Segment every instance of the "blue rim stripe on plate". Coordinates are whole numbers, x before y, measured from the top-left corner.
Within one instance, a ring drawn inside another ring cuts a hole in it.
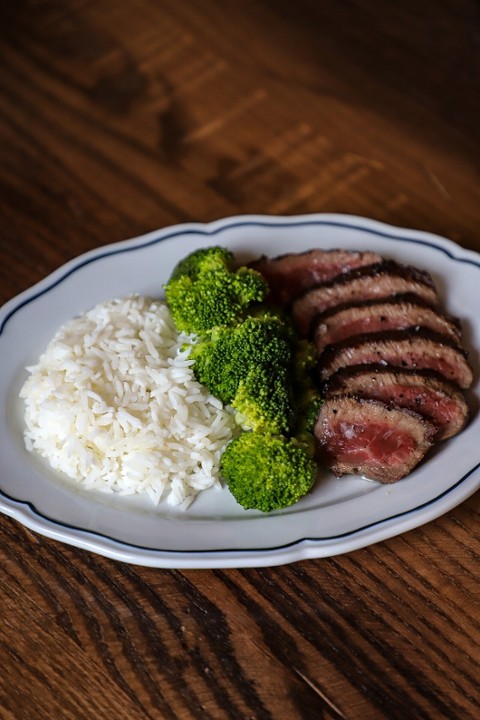
[[[113,255],[137,251],[181,235],[214,236],[226,230],[247,226],[285,228],[309,226],[314,225],[336,227],[365,232],[379,237],[426,246],[441,252],[457,262],[470,264],[480,268],[480,262],[469,258],[458,258],[448,249],[436,245],[433,241],[417,238],[409,238],[384,231],[368,228],[358,225],[332,221],[311,220],[286,222],[262,221],[252,221],[235,222],[211,229],[178,229],[167,234],[156,237],[141,243],[124,247],[115,247],[100,254],[94,254],[76,264],[45,288],[25,299],[10,311],[3,320],[0,326],[0,336],[8,321],[18,310],[49,291],[60,284],[73,273],[89,264]]]
[[[130,543],[123,541],[102,533],[86,529],[50,518],[37,510],[35,506],[28,501],[21,501],[0,490],[2,496],[14,503],[28,507],[34,515],[43,519],[56,526],[75,531],[88,536],[101,538],[122,546],[128,548],[167,555],[185,555],[190,554],[194,555],[211,554],[219,555],[233,553],[255,553],[274,552],[311,542],[318,544],[325,543],[354,536],[366,530],[412,514],[435,504],[465,482],[480,466],[480,461],[452,486],[433,498],[409,510],[404,511],[346,532],[335,535],[312,537],[304,537],[284,544],[259,548],[242,548],[200,549],[169,550]]]
[[[317,226],[342,228],[359,231],[383,238],[425,246],[440,252],[457,262],[464,263],[480,268],[480,261],[469,258],[460,258],[448,249],[437,245],[433,239],[409,237],[399,234],[352,223],[329,220],[291,220],[284,218],[280,221],[270,220],[236,220],[211,228],[207,226],[193,229],[186,226],[155,236],[143,242],[128,239],[121,247],[115,246],[100,253],[93,250],[91,255],[77,262],[59,277],[33,295],[25,298],[9,311],[0,325],[0,336],[8,322],[18,310],[56,287],[76,271],[89,264],[113,255],[137,251],[181,235],[197,235],[201,237],[211,237],[233,228],[250,227],[269,227],[279,229],[288,229],[294,227]],[[227,555],[233,553],[247,553],[251,554],[271,553],[308,543],[320,544],[354,536],[367,530],[413,514],[418,511],[434,505],[441,499],[447,496],[470,478],[480,467],[480,461],[453,485],[435,497],[410,509],[337,535],[313,537],[303,537],[286,544],[260,548],[238,548],[175,550],[167,550],[129,543],[104,534],[52,519],[38,510],[33,503],[17,499],[0,489],[0,495],[11,503],[28,508],[33,515],[57,527],[75,531],[86,537],[96,537],[111,542],[120,547],[160,554],[167,556],[184,555]]]

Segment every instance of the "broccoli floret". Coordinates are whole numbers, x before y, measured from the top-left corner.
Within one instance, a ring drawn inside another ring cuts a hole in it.
[[[298,399],[296,405],[296,410],[295,433],[312,433],[316,422],[318,418],[323,399],[320,393],[313,386],[303,392]]]
[[[231,492],[239,504],[246,509],[256,509],[266,512],[287,507],[295,503],[312,488],[316,475],[316,465],[309,448],[293,439],[278,435],[272,435],[255,432],[246,432],[230,442],[222,456],[220,466],[221,472]]]
[[[265,364],[252,369],[240,383],[231,405],[236,411],[235,420],[243,429],[271,433],[288,433],[291,428],[294,416],[292,399],[290,391],[289,373],[288,368],[282,366],[273,369]]]
[[[193,346],[190,356],[195,362],[193,369],[197,380],[206,386],[210,392],[226,404],[233,404],[241,383],[251,376],[242,393],[250,393],[254,390],[255,372],[259,377],[278,376],[287,384],[289,379],[284,372],[285,368],[290,371],[294,347],[293,339],[288,328],[275,313],[264,312],[254,316],[249,316],[236,325],[217,327],[209,335]],[[256,387],[261,390],[261,384],[257,380]],[[268,369],[267,373],[262,368]]]
[[[310,490],[315,480],[316,470],[313,430],[321,400],[313,380],[313,371],[316,360],[312,343],[298,339],[290,319],[286,313],[262,304],[268,292],[268,284],[259,273],[247,267],[235,268],[234,254],[220,246],[197,250],[178,263],[165,287],[166,299],[177,330],[196,335],[190,351],[195,376],[212,394],[235,411],[235,419],[245,432],[229,443],[221,458],[220,469],[233,495],[242,506],[267,512],[292,505]]]
[[[226,404],[231,403],[239,384],[242,370],[236,366],[234,357],[230,351],[230,341],[234,331],[234,327],[218,327],[210,335],[193,345],[188,358],[194,361],[193,370],[196,379],[206,387],[210,393]]]
[[[317,362],[316,350],[314,344],[307,340],[299,339],[297,342],[292,365],[292,381],[295,398],[295,416],[294,431],[297,436],[312,433],[322,404],[322,397],[319,391],[314,375]]]
[[[243,267],[236,271],[233,268],[233,254],[221,248],[214,247],[201,249],[189,255],[177,265],[165,287],[166,302],[171,312],[177,330],[202,335],[217,326],[232,324],[240,319],[244,311],[251,305],[262,301],[266,296],[268,285],[262,276],[255,270]]]
[[[315,451],[314,428],[318,418],[323,399],[319,392],[313,386],[303,392],[295,405],[295,419],[293,425],[295,437],[300,441],[311,449],[312,455]]]
[[[230,250],[215,245],[214,247],[202,248],[191,253],[182,259],[175,267],[169,278],[175,280],[184,275],[194,279],[204,272],[219,270],[217,269],[233,271],[234,265],[234,255]]]
[[[293,362],[293,376],[295,384],[300,387],[309,386],[311,383],[312,372],[316,366],[317,362],[316,349],[314,344],[308,340],[299,337],[296,343],[295,352]]]

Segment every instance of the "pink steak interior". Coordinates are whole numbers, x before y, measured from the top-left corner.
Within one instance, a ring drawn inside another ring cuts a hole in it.
[[[414,440],[406,433],[398,429],[387,427],[383,424],[372,422],[367,425],[343,421],[336,426],[335,432],[328,433],[328,444],[329,452],[339,464],[356,465],[362,465],[368,463],[387,465],[401,463],[407,461],[415,447]]]

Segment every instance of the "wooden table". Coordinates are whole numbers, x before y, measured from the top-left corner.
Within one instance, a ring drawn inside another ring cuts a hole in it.
[[[205,221],[241,213],[291,214],[317,212],[351,213],[447,236],[463,246],[480,251],[479,131],[480,126],[479,53],[480,14],[475,0],[380,1],[166,0],[66,0],[18,0],[0,9],[0,299],[3,303],[79,253],[178,222]],[[124,564],[38,536],[7,516],[1,518],[0,717],[4,720],[40,720],[200,718],[408,719],[480,717],[478,553],[480,549],[478,494],[439,519],[403,535],[345,555],[262,569],[164,570]]]

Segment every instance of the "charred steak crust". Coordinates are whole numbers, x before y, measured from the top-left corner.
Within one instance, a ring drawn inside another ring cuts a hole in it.
[[[406,329],[410,327],[426,327],[432,330],[446,334],[460,346],[461,340],[461,325],[459,320],[445,314],[438,308],[411,293],[406,293],[387,298],[379,298],[357,302],[344,303],[329,309],[315,317],[312,324],[312,339],[319,355],[329,345],[355,335],[394,329]]]
[[[468,362],[468,356],[465,350],[454,343],[449,337],[424,328],[410,328],[406,330],[394,330],[356,336],[327,347],[320,357],[318,367],[320,381],[324,381],[338,369],[346,366],[376,363],[404,368],[427,368],[436,371],[462,389],[466,389],[471,385],[473,378],[472,370]]]
[[[436,441],[454,436],[467,424],[469,409],[462,390],[470,386],[474,377],[461,341],[461,323],[440,310],[440,298],[430,273],[380,257],[376,252],[313,249],[302,253],[285,254],[272,258],[262,256],[249,265],[265,277],[271,289],[267,301],[289,310],[299,335],[313,339],[317,347],[320,387],[324,400],[314,430],[319,461],[339,476],[354,473],[382,482],[395,482],[409,474]]]
[[[372,364],[346,367],[339,369],[323,384],[322,393],[327,399],[336,395],[347,394],[374,399],[408,408],[431,420],[438,428],[437,441],[445,440],[459,433],[468,422],[470,410],[463,394],[454,384],[446,380],[436,372],[428,369],[418,370],[387,367]]]
[[[312,327],[315,317],[331,308],[347,302],[357,302],[379,298],[386,298],[405,293],[411,293],[434,305],[439,304],[439,297],[431,276],[427,272],[389,260],[355,269],[344,273],[328,281],[319,284],[303,292],[292,301],[290,309],[293,321],[299,333],[304,336],[311,335]]]
[[[361,252],[352,250],[332,249],[325,250],[319,249],[313,249],[300,253],[290,253],[271,258],[264,255],[249,263],[250,267],[261,273],[267,281],[270,287],[269,301],[285,307],[295,296],[311,287],[357,267],[379,263],[382,259],[378,253],[370,251]]]
[[[326,399],[322,406],[314,430],[319,460],[333,471],[339,477],[346,474],[358,474],[383,483],[393,483],[405,477],[420,462],[435,441],[436,427],[419,414],[408,409],[395,407],[376,400],[359,398],[349,395],[342,395]]]

